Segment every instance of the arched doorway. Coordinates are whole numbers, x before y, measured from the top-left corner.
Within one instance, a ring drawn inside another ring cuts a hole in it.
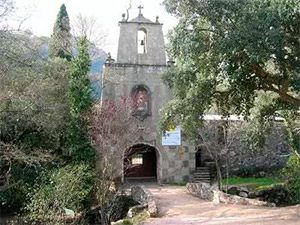
[[[198,147],[197,152],[195,154],[195,167],[197,168],[202,166],[202,156],[201,158],[202,154],[201,155],[202,152],[200,147]]]
[[[155,178],[156,180],[158,176],[158,160],[159,154],[156,148],[153,146],[145,144],[136,144],[125,151],[124,158],[124,166],[123,164],[124,178],[127,179],[132,179],[134,178],[139,179],[143,179],[147,178],[151,179]]]

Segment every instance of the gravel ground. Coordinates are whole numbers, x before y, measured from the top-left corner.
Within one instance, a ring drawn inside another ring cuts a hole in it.
[[[155,197],[159,214],[157,218],[150,218],[142,224],[147,225],[199,225],[197,224],[206,225],[274,225],[300,225],[300,205],[288,207],[274,208],[251,206],[249,206],[218,204],[202,200],[186,193],[185,187],[164,186],[156,186],[152,185],[147,188],[152,192]]]

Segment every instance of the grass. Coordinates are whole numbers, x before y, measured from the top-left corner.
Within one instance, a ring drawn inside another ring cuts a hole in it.
[[[172,186],[186,186],[186,183],[170,183],[167,185]]]
[[[283,184],[283,180],[281,180],[276,177],[271,177],[253,178],[248,178],[234,177],[230,177],[229,180],[229,185],[245,186],[253,190],[258,190],[263,189],[269,187],[273,185],[279,184]],[[223,185],[226,185],[226,179],[223,179],[222,182]]]
[[[128,218],[128,217],[122,220],[123,221],[119,223],[115,223],[115,225],[139,225],[144,221],[149,218],[150,218],[150,217],[147,211],[145,210],[142,211],[133,217],[132,218]]]

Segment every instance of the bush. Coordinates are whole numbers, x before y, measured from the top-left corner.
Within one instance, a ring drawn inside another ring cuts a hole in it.
[[[26,195],[30,186],[29,184],[24,182],[23,180],[18,180],[20,181],[11,181],[15,183],[9,188],[2,190],[0,190],[0,211],[2,216],[4,216],[4,214],[12,214],[19,211],[19,210],[26,202]]]
[[[22,208],[28,203],[26,197],[28,193],[35,183],[36,179],[43,169],[45,169],[47,163],[40,161],[35,157],[29,158],[30,156],[26,155],[21,151],[17,151],[13,148],[8,148],[8,150],[0,152],[4,154],[0,158],[0,179],[0,199],[0,210],[1,214],[10,214],[19,213]],[[5,146],[0,144],[0,148],[4,149]],[[17,155],[15,157],[11,155]],[[32,162],[34,159],[36,162]]]
[[[250,167],[242,167],[242,169],[241,167],[237,173],[238,176],[243,177],[254,177],[257,173],[258,175],[259,170],[258,168]]]
[[[300,159],[298,156],[294,155],[289,158],[289,159],[286,166],[283,170],[284,175],[285,175],[287,180],[285,185],[288,192],[290,202],[293,204],[295,204],[300,203]]]
[[[65,210],[69,209],[68,211],[72,210],[75,214],[90,206],[90,202],[89,200],[94,186],[95,174],[93,170],[90,166],[83,164],[79,164],[75,165],[69,165],[52,171],[48,174],[44,174],[40,179],[40,184],[35,187],[31,196],[30,194],[30,204],[25,208],[28,213],[28,220],[54,224],[63,224],[63,217],[65,214]]]

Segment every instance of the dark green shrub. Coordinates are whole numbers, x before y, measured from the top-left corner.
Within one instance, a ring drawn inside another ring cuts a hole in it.
[[[299,156],[294,155],[289,158],[289,159],[286,166],[283,170],[283,174],[284,174],[287,180],[285,186],[286,184],[286,190],[288,191],[289,199],[292,204],[295,204],[300,203],[300,160]]]
[[[15,183],[10,187],[6,189],[2,190],[0,190],[0,211],[2,215],[14,213],[19,211],[19,209],[23,207],[26,201],[26,195],[28,192],[29,187],[30,189],[30,185],[22,180],[18,181],[19,182],[11,181]]]
[[[241,167],[237,173],[238,176],[243,177],[252,177],[256,175],[259,171],[259,169],[254,167],[242,167],[242,169]]]
[[[33,194],[29,196],[30,198],[30,204],[25,208],[28,213],[28,219],[32,221],[37,221],[46,223],[50,222],[51,223],[58,224],[63,223],[63,218],[66,209],[70,209],[76,213],[80,212],[89,207],[89,198],[93,189],[95,176],[93,168],[85,164],[79,164],[75,165],[70,165],[54,170],[47,174],[46,173],[41,177],[40,182],[35,188]]]
[[[10,168],[7,160],[0,160],[0,174],[6,174],[8,169],[10,171],[8,175],[9,177],[3,181],[5,183],[1,183],[0,194],[0,212],[3,214],[19,213],[21,208],[23,208],[28,202],[26,197],[30,190],[34,185],[35,181],[42,169],[42,162],[38,165],[34,164],[26,164],[21,158],[17,160],[10,161]]]

